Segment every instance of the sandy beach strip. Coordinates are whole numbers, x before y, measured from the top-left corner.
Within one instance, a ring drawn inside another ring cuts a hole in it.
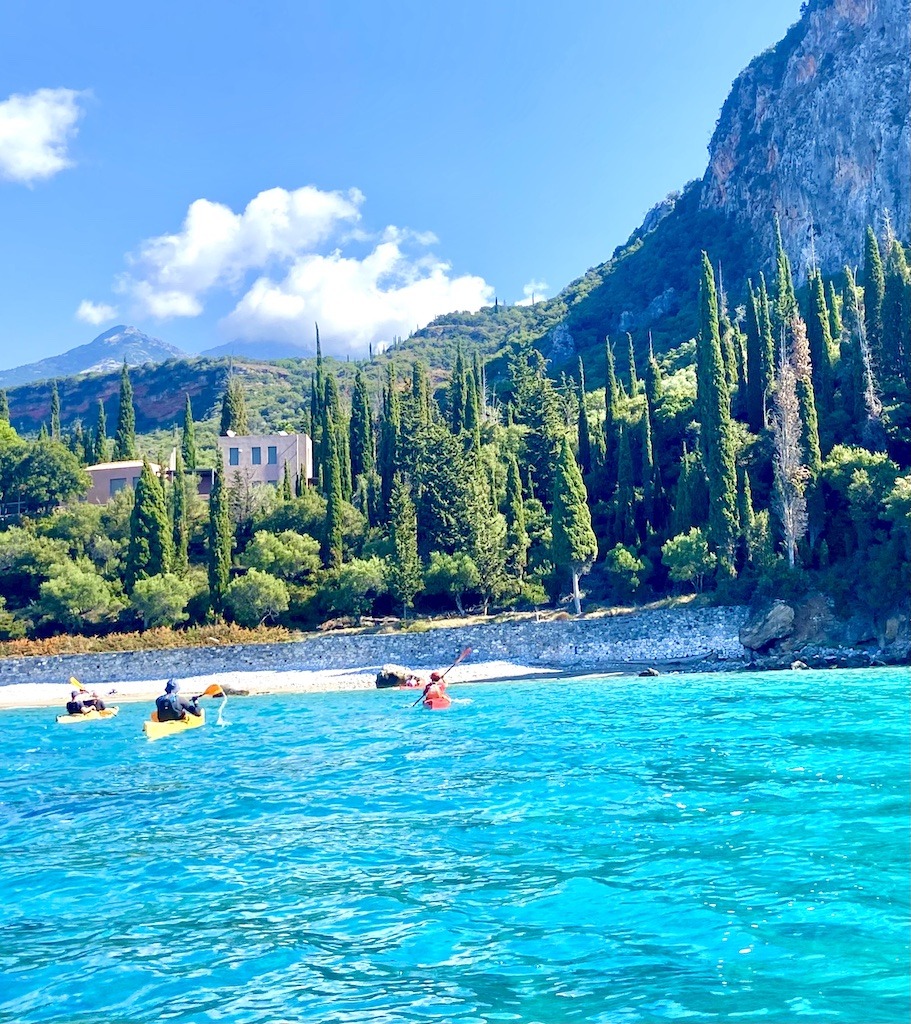
[[[382,666],[366,666],[344,670],[306,670],[225,672],[179,678],[181,693],[188,697],[201,693],[213,683],[223,687],[229,695],[248,696],[374,689],[377,674]],[[452,684],[487,681],[503,681],[534,677],[552,678],[566,674],[553,669],[527,666],[507,661],[490,661],[458,665],[447,674],[447,682]],[[33,707],[59,707],[63,711],[73,689],[69,683],[47,682],[43,683],[11,683],[0,687],[0,710]],[[166,678],[100,684],[93,688],[89,680],[84,683],[110,706],[139,701],[152,701],[163,692]],[[429,672],[422,672],[423,677],[429,677]]]

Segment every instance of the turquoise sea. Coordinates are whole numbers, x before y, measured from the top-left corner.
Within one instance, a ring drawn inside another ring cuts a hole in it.
[[[524,682],[457,687],[450,712],[411,711],[408,691],[231,699],[223,715],[228,724],[149,744],[139,732],[148,708],[127,704],[113,723],[60,728],[49,710],[0,713],[0,1021],[141,1024],[148,1022],[522,1022],[765,1021],[899,1022],[909,1012],[909,670],[882,670]]]

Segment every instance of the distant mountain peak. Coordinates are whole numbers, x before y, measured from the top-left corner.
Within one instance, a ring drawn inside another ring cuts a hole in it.
[[[59,355],[0,372],[0,387],[6,388],[47,379],[72,376],[80,373],[103,372],[118,368],[125,362],[131,366],[154,363],[187,356],[186,352],[160,339],[151,337],[135,327],[121,324],[102,333],[89,343],[75,347]]]

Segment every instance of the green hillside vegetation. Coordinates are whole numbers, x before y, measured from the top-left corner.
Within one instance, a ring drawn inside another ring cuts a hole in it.
[[[418,334],[366,363],[337,363],[323,358],[267,364],[204,360],[43,385],[49,419],[26,439],[10,426],[5,395],[0,403],[0,637],[127,631],[219,621],[298,627],[373,614],[421,615],[451,611],[647,601],[675,593],[703,591],[722,603],[824,590],[843,614],[904,606],[911,584],[911,292],[907,250],[893,237],[868,233],[864,268],[824,280],[814,270],[799,294],[780,239],[769,276],[749,274],[744,305],[732,310],[717,279],[717,261],[703,252],[678,274],[681,283],[696,278],[696,321],[680,320],[680,334],[642,352],[628,334],[605,339],[566,368],[549,366],[535,339],[548,316],[597,319],[595,300],[623,260],[586,294],[579,284],[573,314],[549,304],[529,309],[492,309],[463,319],[464,343],[439,334],[434,351],[450,369],[412,358]],[[279,487],[251,487],[219,465],[210,501],[199,500],[183,465],[213,465],[216,432],[298,429],[313,435],[316,485],[287,477]],[[78,502],[89,484],[83,466],[110,457],[115,441],[122,451],[163,458],[173,445],[182,453],[177,478],[164,484],[145,466],[138,486],[100,507]],[[635,246],[658,245],[672,213]],[[500,318],[509,325],[507,340],[484,328]],[[17,425],[22,423],[22,389],[16,390]]]

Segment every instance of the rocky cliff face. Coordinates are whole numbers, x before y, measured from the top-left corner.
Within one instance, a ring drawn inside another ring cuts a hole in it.
[[[886,210],[898,235],[907,242],[911,232],[911,5],[908,0],[810,0],[798,22],[779,44],[756,58],[737,79],[724,106],[710,148],[710,163],[702,184],[702,208],[719,210],[750,226],[764,252],[772,251],[772,213],[778,214],[786,248],[801,279],[814,251],[823,272],[835,272],[846,263],[859,263],[866,224],[880,228]]]

